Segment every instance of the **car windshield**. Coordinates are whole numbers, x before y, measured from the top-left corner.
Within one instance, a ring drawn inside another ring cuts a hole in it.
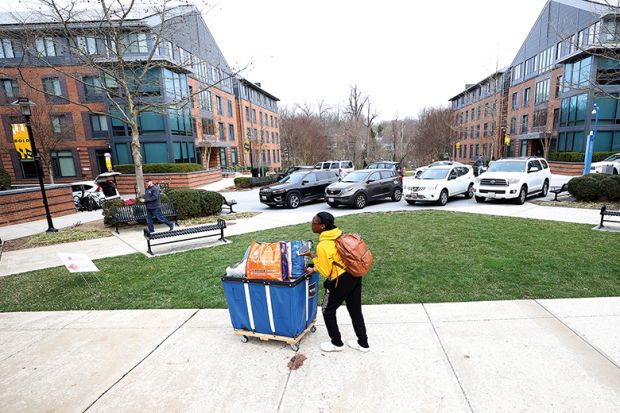
[[[426,170],[425,170],[420,177],[420,179],[427,180],[438,180],[445,179],[448,174],[450,170],[446,168],[430,168]]]
[[[354,171],[346,175],[346,176],[342,181],[342,182],[355,183],[364,181],[368,176],[368,172],[358,172]]]
[[[612,155],[611,156],[603,160],[606,161],[613,161],[620,160],[620,153]]]
[[[444,165],[449,165],[449,162],[447,161],[438,161],[433,163],[432,163],[428,166],[431,167],[432,167]]]
[[[493,162],[489,167],[488,172],[525,172],[525,161],[502,161],[500,162]]]
[[[301,182],[302,178],[307,174],[305,173],[295,172],[281,179],[279,182],[280,183],[295,184]]]

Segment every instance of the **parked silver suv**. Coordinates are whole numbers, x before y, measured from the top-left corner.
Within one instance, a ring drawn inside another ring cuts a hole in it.
[[[502,159],[491,162],[487,170],[475,179],[474,186],[475,198],[477,202],[483,202],[487,199],[513,199],[516,204],[523,205],[528,195],[537,194],[543,197],[547,195],[551,178],[551,172],[546,159],[535,157],[522,157]]]

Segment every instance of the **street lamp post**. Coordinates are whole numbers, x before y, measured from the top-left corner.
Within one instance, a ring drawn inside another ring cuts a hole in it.
[[[34,137],[32,131],[30,118],[31,116],[31,107],[36,105],[35,103],[24,97],[19,97],[17,101],[13,102],[12,105],[16,105],[20,107],[21,114],[24,116],[27,130],[31,145],[33,158],[35,165],[35,170],[40,187],[48,225],[46,232],[58,232],[54,227],[47,199],[45,187],[43,180],[42,171],[40,165],[40,157],[37,151]]]
[[[599,108],[597,104],[594,103],[592,113],[595,117],[594,129],[589,132],[588,139],[586,146],[586,149],[584,161],[584,170],[583,175],[586,175],[590,173],[590,170],[595,139],[598,127],[598,110]]]

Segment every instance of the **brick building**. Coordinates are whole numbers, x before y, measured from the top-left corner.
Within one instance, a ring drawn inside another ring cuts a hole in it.
[[[453,139],[456,143],[452,149],[453,159],[463,162],[473,162],[480,156],[487,161],[493,157],[543,155],[545,143],[552,152],[584,152],[588,133],[594,129],[594,104],[598,106],[599,125],[594,145],[594,152],[620,151],[620,109],[617,104],[620,91],[620,63],[617,56],[617,44],[620,39],[620,21],[618,11],[604,4],[587,0],[549,0],[541,12],[510,66],[472,85],[451,99]],[[500,108],[496,123],[486,114],[490,104]],[[484,134],[485,126],[490,123],[489,136]]]
[[[139,62],[150,58],[163,63],[148,69],[148,80],[140,90],[142,100],[167,109],[141,113],[139,119],[140,138],[143,163],[200,163],[206,168],[227,168],[249,164],[249,157],[244,155],[244,143],[248,138],[266,154],[258,152],[254,165],[280,169],[279,128],[276,97],[238,75],[230,68],[198,10],[192,6],[181,6],[170,11],[166,16],[177,24],[164,40],[157,39],[158,28],[169,23],[156,20],[159,16],[136,10],[124,22],[127,32],[123,37],[128,39],[125,56]],[[20,159],[12,144],[11,124],[22,122],[18,109],[9,104],[19,96],[26,96],[36,103],[38,112],[33,113],[33,128],[36,120],[50,126],[50,135],[59,137],[51,152],[52,169],[56,182],[77,181],[93,177],[105,170],[105,153],[111,153],[114,165],[132,163],[130,128],[115,118],[115,106],[109,93],[102,93],[102,82],[107,89],[114,80],[75,58],[71,45],[77,45],[96,58],[113,64],[117,61],[110,52],[116,44],[100,31],[88,33],[93,22],[84,23],[82,36],[69,39],[61,32],[48,29],[44,36],[27,38],[22,34],[36,31],[40,23],[33,14],[27,18],[28,24],[24,24],[14,13],[0,13],[0,121],[0,166],[8,171],[16,184],[32,182],[35,173],[33,161]],[[250,104],[258,116],[253,122],[250,135],[241,109]],[[88,108],[107,114],[103,115],[90,113]],[[18,66],[28,81],[21,80]],[[180,101],[187,102],[182,106],[173,106]]]

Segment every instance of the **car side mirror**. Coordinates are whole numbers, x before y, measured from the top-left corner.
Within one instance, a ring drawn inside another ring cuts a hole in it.
[[[540,170],[539,169],[538,167],[530,167],[528,171],[528,173],[536,172]]]
[[[455,175],[450,175],[449,178],[449,180],[453,180],[457,178],[457,176]]]
[[[367,182],[367,184],[369,184],[375,182],[375,180],[369,179]]]
[[[305,185],[306,184],[310,182],[306,180],[305,181],[304,179],[301,183],[301,185]]]

